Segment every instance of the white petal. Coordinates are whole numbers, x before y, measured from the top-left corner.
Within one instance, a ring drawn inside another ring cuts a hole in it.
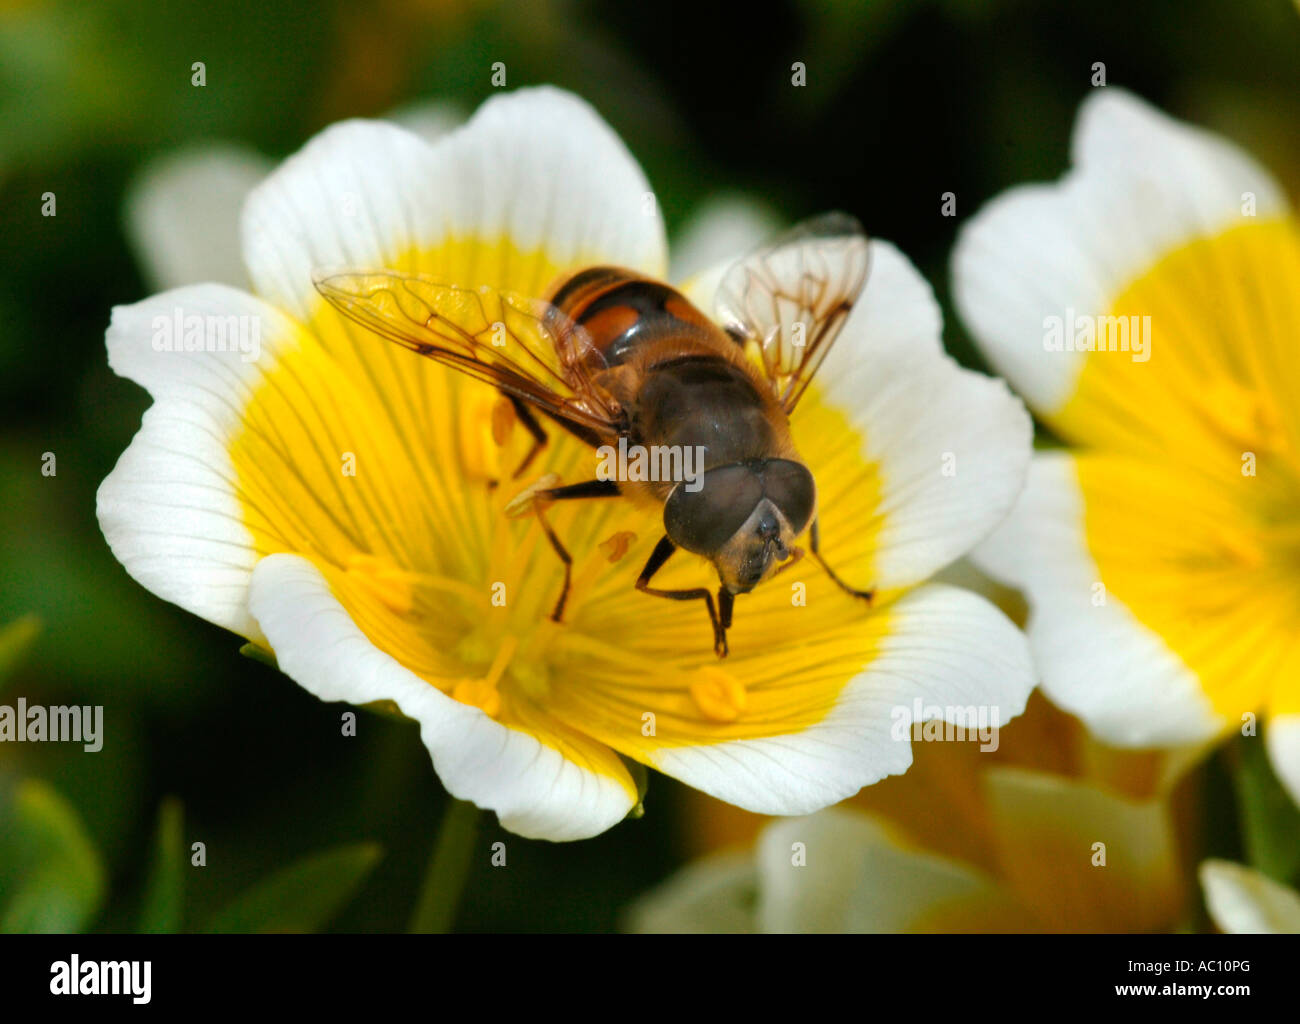
[[[1265,731],[1266,748],[1274,771],[1295,802],[1300,805],[1300,714],[1278,714],[1268,720]]]
[[[626,912],[624,931],[645,934],[743,934],[755,931],[753,902],[757,886],[757,875],[752,851],[725,850],[702,858],[690,864],[638,899]]]
[[[953,722],[981,707],[1002,725],[1022,712],[1035,680],[1024,636],[1003,614],[983,598],[956,588],[928,584],[906,595],[874,619],[888,630],[876,659],[844,689],[833,711],[823,720],[801,732],[766,738],[660,749],[652,758],[655,768],[724,801],[759,814],[805,815],[837,802],[888,775],[901,774],[911,765],[911,724],[920,701],[920,720],[939,718]]]
[[[1124,288],[1176,245],[1220,232],[1241,219],[1245,194],[1254,194],[1258,219],[1285,211],[1285,196],[1267,173],[1248,156],[1222,138],[1175,121],[1126,91],[1110,87],[1096,91],[1083,105],[1073,138],[1073,169],[1055,185],[1026,185],[1006,192],[985,206],[961,231],[952,259],[954,298],[963,319],[994,364],[1035,409],[1051,414],[1071,395],[1087,352],[1046,352],[1044,319],[1068,314],[1105,315]]]
[[[1155,633],[1144,627],[1112,593],[1106,593],[1104,603],[1094,605],[1094,587],[1102,577],[1087,547],[1084,531],[1083,504],[1071,457],[1053,452],[1034,457],[1023,496],[1004,524],[972,554],[976,564],[997,578],[1023,590],[1030,607],[1027,631],[1044,692],[1059,706],[1083,719],[1102,741],[1125,746],[1169,746],[1202,741],[1218,734],[1222,726],[1194,675]]]
[[[1026,410],[1001,381],[959,367],[941,348],[941,317],[929,286],[905,257],[890,244],[873,241],[871,275],[864,294],[818,375],[827,402],[844,410],[860,433],[863,458],[880,466],[883,494],[873,515],[883,519],[872,586],[885,589],[914,585],[972,549],[1009,512],[1021,490],[1031,453],[1032,424]],[[820,505],[823,521],[836,515],[834,500]],[[797,437],[798,409],[792,418]]]
[[[268,299],[305,318],[316,302],[311,272],[318,267],[349,266],[376,268],[397,264],[400,254],[436,224],[435,190],[441,183],[435,175],[430,147],[415,134],[384,122],[348,121],[330,126],[284,163],[250,195],[241,220],[243,253],[256,290]]]
[[[528,838],[570,840],[595,836],[622,820],[635,803],[627,789],[608,777],[584,769],[529,734],[504,727],[478,709],[452,699],[371,644],[335,598],[318,570],[301,556],[282,554],[265,557],[255,569],[250,595],[251,609],[275,652],[281,670],[320,699],[358,704],[392,700],[406,716],[417,721],[437,773],[451,795],[497,813],[503,827]]]
[[[303,315],[317,302],[311,276],[314,269],[403,267],[437,275],[438,259],[411,262],[411,251],[429,252],[449,241],[473,238],[493,243],[506,237],[526,253],[543,246],[551,261],[565,267],[608,261],[662,276],[666,263],[663,227],[649,185],[622,143],[586,103],[557,89],[537,88],[490,99],[467,124],[432,147],[408,131],[380,122],[350,121],[328,128],[282,165],[250,198],[243,216],[244,252],[257,292]],[[520,290],[517,281],[485,280],[446,282],[464,286],[486,284]],[[500,267],[481,270],[485,279],[500,276]],[[547,282],[530,282],[539,291]]]
[[[774,823],[765,829],[759,840],[758,862],[760,876],[758,918],[762,931],[772,933],[901,933],[938,919],[958,907],[1005,902],[993,881],[962,864],[906,847],[881,824],[866,815],[833,807],[813,816]]]
[[[1210,916],[1221,931],[1232,934],[1300,934],[1300,893],[1269,878],[1258,871],[1227,861],[1207,859],[1200,867],[1200,878]]]
[[[273,163],[251,150],[228,144],[176,152],[150,163],[130,186],[126,203],[126,225],[136,256],[152,284],[159,290],[207,281],[246,287],[248,280],[242,258],[238,228],[241,209],[250,192],[270,171]]]
[[[294,343],[298,327],[278,312],[249,295],[223,285],[208,284],[169,291],[133,305],[116,307],[106,336],[110,368],[146,388],[155,402],[144,414],[141,429],[98,490],[97,515],[108,544],[131,576],[152,592],[212,622],[255,640],[261,636],[245,605],[248,582],[257,556],[236,495],[236,479],[229,453],[229,441],[242,428],[242,412],[252,389],[274,360],[276,347]],[[256,325],[258,344],[247,351],[157,351],[153,344],[156,331],[173,330],[178,317],[247,317],[250,328]]]
[[[126,202],[128,232],[136,254],[154,288],[163,289],[210,281],[244,287],[249,283],[240,245],[240,221],[243,204],[255,186],[274,169],[274,162],[251,149],[231,144],[216,144],[171,153],[148,164],[129,188]],[[465,122],[464,112],[455,104],[429,100],[399,107],[384,118],[430,143],[437,142]]]

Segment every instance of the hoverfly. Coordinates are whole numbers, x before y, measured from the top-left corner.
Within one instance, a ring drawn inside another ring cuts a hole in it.
[[[869,603],[873,592],[850,587],[827,565],[820,552],[814,478],[795,450],[788,421],[863,290],[869,269],[869,242],[855,218],[834,212],[806,221],[730,266],[715,292],[716,320],[710,320],[673,287],[622,267],[594,266],[564,275],[544,301],[486,288],[465,288],[392,271],[316,273],[315,288],[347,318],[379,335],[500,389],[534,442],[513,476],[519,477],[548,441],[536,412],[589,445],[692,446],[703,455],[702,474],[693,488],[671,480],[649,482],[597,479],[563,486],[539,487],[530,494],[534,512],[564,567],[564,584],[551,617],[560,622],[570,584],[570,555],[544,518],[543,507],[555,501],[625,496],[662,507],[664,533],[636,580],[636,589],[661,598],[704,601],[712,624],[715,652],[725,658],[735,595],[748,592],[804,555],[793,543],[807,528],[811,553],[839,588]],[[678,547],[711,561],[720,580],[716,603],[709,588],[659,589],[649,583]]]

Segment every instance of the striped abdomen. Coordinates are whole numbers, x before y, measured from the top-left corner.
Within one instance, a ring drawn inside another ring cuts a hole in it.
[[[617,366],[629,360],[633,353],[647,344],[670,338],[684,340],[716,336],[718,329],[672,287],[622,268],[601,266],[582,270],[560,284],[549,301],[561,312],[584,329],[608,366]]]

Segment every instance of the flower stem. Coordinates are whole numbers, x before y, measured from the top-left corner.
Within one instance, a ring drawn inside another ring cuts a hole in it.
[[[408,930],[411,934],[446,934],[452,929],[464,884],[469,873],[475,840],[478,832],[479,811],[473,804],[453,798],[444,813],[429,864]]]

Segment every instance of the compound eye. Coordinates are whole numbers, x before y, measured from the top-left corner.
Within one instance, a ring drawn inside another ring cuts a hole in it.
[[[773,459],[766,463],[762,475],[764,495],[778,507],[786,518],[795,534],[800,533],[808,524],[814,511],[816,491],[814,479],[810,471],[800,463],[782,459]]]
[[[745,465],[737,464],[710,469],[701,477],[701,490],[692,492],[679,485],[666,502],[664,512],[665,530],[674,543],[692,552],[708,556],[715,555],[747,521],[763,495],[763,484],[759,477]]]

